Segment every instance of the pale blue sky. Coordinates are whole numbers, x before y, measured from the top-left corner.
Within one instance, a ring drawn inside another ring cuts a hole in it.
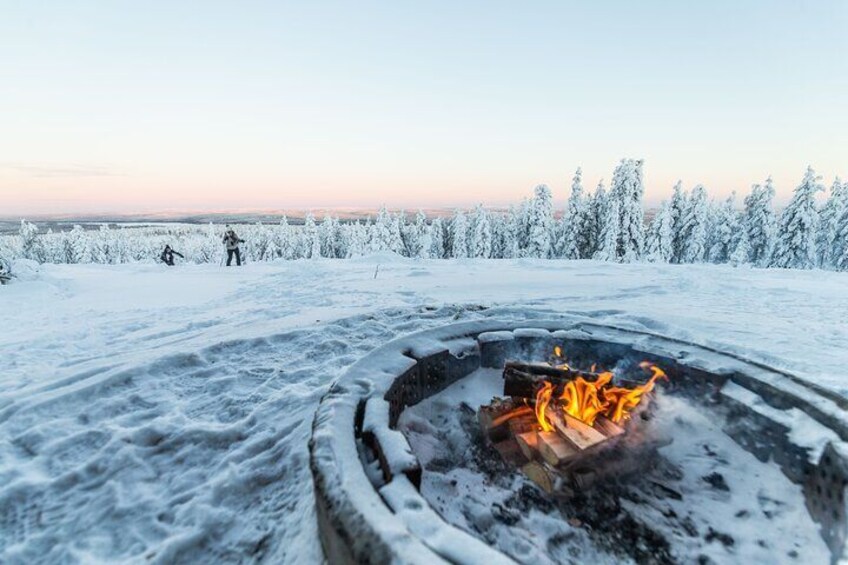
[[[495,206],[519,200],[541,181],[550,184],[561,203],[575,168],[582,164],[589,189],[602,177],[608,180],[619,157],[644,157],[650,205],[667,196],[678,177],[688,186],[702,181],[714,196],[747,189],[771,173],[784,201],[810,163],[826,178],[848,174],[848,1],[595,2],[105,2],[0,1],[0,215],[41,212],[352,206],[460,206],[481,201]]]

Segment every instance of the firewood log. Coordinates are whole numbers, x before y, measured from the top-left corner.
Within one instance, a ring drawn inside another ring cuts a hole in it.
[[[538,441],[537,431],[536,430],[518,434],[515,437],[516,442],[524,456],[530,461],[537,459],[539,454],[537,449]]]
[[[487,406],[481,406],[478,412],[478,418],[484,437],[495,443],[509,439],[510,435],[510,429],[509,422],[512,418],[524,416],[532,416],[534,412],[532,408],[523,404],[520,404],[512,400],[503,401],[497,399]]]
[[[557,471],[545,463],[537,461],[532,461],[522,467],[522,472],[531,480],[547,493],[550,494],[561,488],[564,483],[564,477]]]
[[[537,449],[543,460],[552,466],[556,467],[564,464],[580,452],[571,443],[562,438],[558,432],[538,432],[537,437]]]
[[[613,438],[621,435],[626,431],[623,427],[615,423],[603,416],[599,416],[595,419],[594,428],[601,432],[608,438]]]
[[[551,406],[548,406],[545,413],[548,420],[562,437],[569,442],[577,449],[581,451],[592,447],[608,439],[605,435],[587,424]]]
[[[587,380],[593,381],[597,378],[597,374],[593,373],[538,364],[525,364],[510,361],[506,363],[503,373],[504,383],[504,395],[516,398],[534,399],[538,390],[544,382],[550,382],[556,387],[564,384],[578,377],[582,377]]]

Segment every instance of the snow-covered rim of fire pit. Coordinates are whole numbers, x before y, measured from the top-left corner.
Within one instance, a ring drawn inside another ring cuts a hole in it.
[[[329,562],[480,563],[512,563],[511,559],[469,534],[445,522],[418,492],[422,470],[404,435],[394,427],[402,410],[441,390],[481,367],[500,367],[516,347],[534,348],[561,340],[606,342],[707,375],[718,394],[776,427],[794,449],[804,454],[801,474],[785,468],[798,463],[780,463],[793,481],[803,483],[810,514],[822,525],[822,534],[837,559],[845,550],[844,492],[848,479],[848,399],[787,373],[728,353],[656,334],[581,321],[562,320],[524,322],[485,320],[450,325],[396,339],[358,361],[327,391],[316,412],[310,444],[310,465],[313,476],[321,541]],[[378,490],[371,484],[359,454],[363,442],[378,453],[386,484]],[[814,429],[814,433],[797,433],[799,428]]]

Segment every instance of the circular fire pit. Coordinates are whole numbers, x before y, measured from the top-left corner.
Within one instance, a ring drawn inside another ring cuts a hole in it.
[[[670,376],[662,394],[675,401],[704,411],[701,417],[732,443],[761,462],[774,462],[782,472],[781,480],[800,493],[797,511],[807,530],[817,528],[834,561],[843,556],[846,538],[845,489],[848,484],[848,401],[795,376],[728,353],[650,333],[568,320],[511,323],[489,320],[448,326],[395,340],[356,363],[324,396],[315,417],[309,451],[321,541],[329,562],[512,563],[523,555],[504,551],[449,516],[450,500],[434,501],[422,488],[430,472],[398,425],[407,407],[413,424],[415,412],[454,385],[483,381],[497,390],[499,376],[507,360],[542,361],[558,346],[568,353],[569,359],[598,362],[599,366],[613,367],[623,361],[643,360],[660,367]],[[719,473],[702,476],[705,489],[726,490],[729,501],[733,494]],[[705,543],[733,544],[733,537],[709,527]],[[558,498],[537,490],[528,498],[541,500],[539,508],[555,508]],[[764,497],[762,512],[769,518],[782,503]],[[668,425],[690,425],[669,412]],[[743,508],[736,515],[743,528],[749,511]],[[498,457],[492,448],[479,446],[485,457]],[[684,445],[695,436],[683,434],[674,445]],[[671,488],[658,484],[671,498],[680,496]],[[794,550],[787,555],[803,560]],[[463,405],[467,412],[479,407]],[[676,556],[688,560],[694,555]]]

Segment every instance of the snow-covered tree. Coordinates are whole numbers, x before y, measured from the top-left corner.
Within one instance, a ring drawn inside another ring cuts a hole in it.
[[[680,262],[685,263],[703,262],[706,252],[707,236],[708,204],[706,190],[702,185],[697,185],[692,191],[691,195],[688,199],[688,205],[683,214],[680,221],[681,254]]]
[[[739,231],[739,218],[735,206],[735,192],[733,192],[722,204],[714,209],[711,222],[710,245],[707,254],[708,261],[715,263],[727,263],[734,250]]]
[[[404,246],[402,232],[406,224],[406,218],[405,213],[402,211],[393,217],[390,225],[389,236],[390,234],[389,245],[389,250],[400,255],[404,255]]]
[[[672,228],[673,220],[671,204],[667,201],[664,201],[661,206],[651,225],[647,240],[647,259],[652,262],[661,263],[666,263],[670,262],[673,256],[673,233]]]
[[[465,215],[462,210],[457,210],[451,223],[450,230],[451,252],[451,257],[456,258],[468,258],[468,235],[467,220]]]
[[[642,165],[642,160],[623,159],[615,169],[608,200],[618,202],[618,240],[616,252],[617,258],[627,262],[638,260],[642,255],[644,248],[644,215],[642,202],[644,191]],[[613,220],[608,213],[607,220]]]
[[[90,258],[88,238],[83,228],[79,225],[75,225],[70,231],[65,233],[63,238],[64,262],[69,264],[84,263],[90,262]]]
[[[115,264],[119,262],[116,251],[116,246],[117,233],[109,228],[108,224],[101,224],[97,232],[91,239],[91,247],[92,261],[99,264]]]
[[[818,259],[816,243],[819,219],[815,199],[816,193],[824,190],[824,185],[820,184],[821,177],[816,175],[812,167],[808,167],[801,184],[796,188],[792,199],[781,215],[772,265],[777,267],[790,268],[810,269],[816,266]]]
[[[678,180],[673,189],[673,193],[670,204],[670,210],[672,230],[672,257],[671,262],[676,263],[682,263],[683,247],[683,240],[681,232],[682,220],[689,205],[689,198],[688,194],[683,188],[682,181]]]
[[[303,257],[307,258],[316,259],[321,256],[321,242],[318,228],[315,222],[314,216],[310,212],[305,215],[304,226],[301,233],[303,244],[302,242]]]
[[[393,247],[392,236],[392,220],[388,211],[384,204],[378,212],[376,219],[372,227],[372,233],[371,240],[373,251],[377,252],[389,250]]]
[[[428,256],[427,239],[428,231],[426,216],[423,211],[419,210],[416,215],[414,223],[407,223],[402,234],[404,249],[404,254],[409,257],[418,258],[423,258]]]
[[[523,224],[522,213],[522,208],[511,206],[504,220],[503,232],[503,253],[502,258],[508,259],[521,257],[521,244]]]
[[[752,264],[762,267],[767,266],[770,262],[773,251],[775,240],[776,222],[775,215],[772,209],[772,203],[775,193],[772,178],[768,177],[764,185],[754,184],[751,193],[745,197],[742,218],[742,230],[746,232],[749,248],[749,259]]]
[[[608,261],[618,261],[622,257],[618,251],[620,235],[620,223],[618,220],[620,217],[619,207],[620,203],[618,199],[609,199],[605,206],[605,216],[602,222],[602,230],[600,235],[598,248],[594,254],[593,258],[597,260]]]
[[[832,254],[832,263],[834,268],[843,271],[848,271],[848,205],[842,211],[842,212],[836,223],[835,235]]]
[[[605,215],[606,197],[606,192],[603,181],[604,180],[600,180],[593,195],[588,201],[586,207],[586,220],[584,226],[584,233],[583,246],[581,250],[581,257],[589,258],[593,257],[600,245],[601,232],[603,228],[603,223]]]
[[[429,257],[436,259],[441,259],[447,257],[445,246],[445,233],[442,219],[437,217],[431,223],[429,230]]]
[[[45,249],[38,235],[38,229],[36,225],[25,220],[21,220],[19,235],[21,243],[21,257],[36,261],[40,263],[45,261]]]
[[[820,222],[817,240],[817,246],[819,257],[819,266],[826,268],[833,268],[835,264],[836,241],[838,222],[843,212],[848,206],[848,184],[843,184],[837,176],[832,185],[829,198],[822,207],[819,214]]]
[[[476,207],[473,215],[470,229],[469,256],[476,258],[490,258],[492,254],[492,230],[489,215],[481,203]]]
[[[558,246],[560,256],[565,259],[579,259],[584,257],[583,253],[587,245],[587,215],[586,210],[587,204],[583,194],[582,179],[582,169],[578,167],[572,180],[572,188],[565,213],[562,219],[561,240]]]
[[[356,222],[347,226],[348,230],[348,234],[347,238],[348,244],[346,248],[346,258],[358,257],[364,255],[367,250],[367,229],[357,220]]]
[[[551,254],[552,244],[553,211],[551,190],[545,185],[538,185],[535,190],[535,194],[528,208],[526,221],[527,229],[527,242],[523,256],[535,258],[549,258]]]
[[[730,264],[735,267],[745,264],[749,261],[750,249],[747,231],[742,228],[739,233],[734,249],[729,258]]]

